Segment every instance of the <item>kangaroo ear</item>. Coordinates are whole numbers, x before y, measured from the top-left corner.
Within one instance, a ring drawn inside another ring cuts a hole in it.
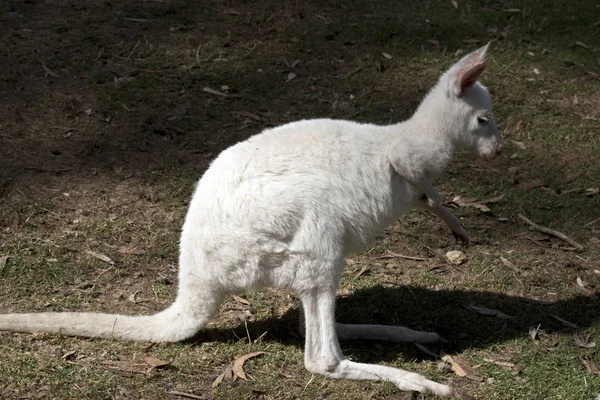
[[[487,65],[487,53],[490,43],[473,52],[465,56],[458,62],[448,70],[447,76],[449,80],[450,89],[457,97],[461,97],[467,89],[473,85],[481,76],[485,70]]]

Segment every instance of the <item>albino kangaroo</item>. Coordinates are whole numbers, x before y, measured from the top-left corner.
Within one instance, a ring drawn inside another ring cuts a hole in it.
[[[443,397],[460,396],[453,388],[429,380],[417,374],[389,367],[358,363],[344,359],[337,339],[359,338],[403,342],[435,342],[441,339],[437,333],[416,331],[400,326],[336,324],[334,316],[335,301],[346,254],[360,249],[414,205],[440,216],[463,242],[469,238],[457,219],[442,204],[442,199],[431,183],[448,164],[455,149],[467,148],[483,158],[494,159],[501,150],[500,140],[492,114],[491,98],[487,90],[477,81],[486,68],[487,45],[463,58],[443,75],[410,119],[396,125],[379,126],[340,120],[303,120],[265,131],[222,152],[199,181],[184,224],[180,243],[179,282],[177,300],[167,309],[150,317],[92,313],[44,313],[0,315],[0,330],[23,332],[40,331],[82,336],[158,342],[183,340],[191,337],[204,326],[229,294],[268,287],[289,288],[301,298],[305,319],[305,366],[309,371],[340,379],[381,380],[393,382],[399,389],[433,393]]]

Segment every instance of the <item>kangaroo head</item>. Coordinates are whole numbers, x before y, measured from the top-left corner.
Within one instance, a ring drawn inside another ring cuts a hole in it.
[[[502,150],[501,140],[493,116],[491,97],[487,89],[478,82],[487,65],[487,56],[489,44],[465,56],[448,70],[441,78],[434,90],[438,98],[443,103],[439,104],[447,127],[454,143],[458,147],[469,149],[478,156],[489,160],[494,159]]]

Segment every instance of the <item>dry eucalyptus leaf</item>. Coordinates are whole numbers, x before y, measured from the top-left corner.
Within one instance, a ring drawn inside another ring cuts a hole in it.
[[[358,278],[359,277],[369,270],[369,268],[368,264],[365,264],[361,269],[354,277],[354,278]]]
[[[550,316],[562,323],[565,326],[577,329],[579,328],[579,326],[564,319],[552,314],[550,314]]]
[[[600,193],[600,188],[587,188],[589,189],[585,189],[584,194],[586,196],[592,196],[596,194]]]
[[[0,271],[2,271],[5,267],[9,258],[9,256],[0,256]]]
[[[589,49],[589,48],[584,42],[580,41],[576,41],[575,44],[579,46],[584,48]]]
[[[494,316],[500,319],[514,319],[515,317],[506,314],[494,309],[489,309],[489,308],[472,305],[467,305],[469,306],[464,306],[468,309],[479,314],[487,316]]]
[[[455,0],[451,0],[451,2],[455,9],[459,8],[458,7],[458,2]]]
[[[290,72],[287,76],[287,77],[286,81],[288,82],[296,78],[297,76],[294,72]]]
[[[109,257],[103,254],[89,250],[85,253],[93,257],[109,264],[114,265],[114,261]]]
[[[485,379],[477,375],[473,369],[466,360],[463,359],[461,355],[457,355],[453,357],[446,354],[442,356],[442,360],[447,362],[450,364],[453,371],[457,375],[461,377],[465,377],[471,380],[481,382]]]
[[[592,360],[581,359],[584,365],[590,374],[598,376],[600,375],[600,364]]]
[[[209,87],[205,87],[204,86],[203,91],[207,93],[224,97],[228,97],[228,95],[224,93],[217,90],[213,89]]]
[[[533,69],[534,74],[539,75],[540,73],[540,71],[536,68]]]
[[[514,363],[500,360],[496,360],[491,358],[484,358],[483,360],[490,363],[500,366],[510,369],[516,368],[514,367],[516,366]]]
[[[233,111],[232,114],[253,119],[257,121],[261,121],[262,119],[261,117],[253,113],[246,111]]]
[[[250,302],[247,300],[239,296],[235,295],[232,295],[233,299],[239,303],[246,305],[250,305]]]
[[[512,143],[521,150],[526,150],[526,146],[523,142],[519,141],[511,140]]]
[[[582,280],[581,277],[578,276],[576,279],[577,285],[585,289],[589,286],[588,283]]]
[[[535,179],[530,181],[525,182],[521,182],[516,185],[516,188],[520,190],[528,190],[533,188],[543,186],[545,182],[539,179]]]
[[[149,356],[144,358],[144,362],[148,364],[150,367],[154,368],[158,368],[163,367],[169,364],[169,362],[165,361],[152,357]]]
[[[534,341],[539,340],[539,330],[541,326],[541,325],[536,326],[538,327],[532,326],[530,326],[529,329],[529,335]]]
[[[520,271],[516,265],[507,259],[503,257],[500,257],[501,262],[508,268],[515,272],[520,273]]]
[[[263,354],[267,354],[264,352],[254,352],[242,356],[236,359],[233,364],[232,370],[234,375],[235,375],[242,379],[247,381],[248,380],[243,369],[244,363],[249,359]]]
[[[593,348],[597,345],[596,344],[595,342],[589,342],[589,334],[588,337],[583,339],[576,336],[574,340],[576,345],[582,348]]]
[[[383,57],[389,60],[390,60],[394,57],[389,54],[385,52],[380,53],[384,56]]]
[[[428,348],[423,345],[419,343],[415,342],[415,346],[425,353],[435,358],[440,358],[441,356],[428,349]]]
[[[221,383],[225,380],[226,380],[230,381],[234,379],[234,377],[232,370],[232,366],[230,364],[212,383],[212,387],[215,388]],[[238,377],[236,376],[235,376],[236,379]]]
[[[575,180],[583,174],[583,171],[579,171],[579,172],[569,175],[560,180],[558,183],[561,184],[569,183]]]

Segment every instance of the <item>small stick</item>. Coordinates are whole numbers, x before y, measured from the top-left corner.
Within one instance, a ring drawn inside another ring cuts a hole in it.
[[[552,229],[538,225],[527,218],[523,215],[519,213],[518,216],[520,219],[529,225],[535,230],[544,233],[552,235],[568,243],[579,250],[583,250],[584,247],[580,244],[562,233]]]
[[[375,258],[378,259],[395,258],[399,258],[418,261],[426,261],[430,259],[426,258],[409,256],[404,255],[390,251],[388,251],[385,255],[377,257]]]
[[[41,64],[46,73],[51,76],[58,78],[60,78],[60,75],[59,75],[48,68],[48,67],[43,60]]]
[[[582,226],[585,227],[591,225],[599,221],[600,221],[600,218],[598,218],[585,224]]]
[[[199,396],[189,393],[182,392],[176,391],[169,391],[171,392],[167,392],[167,394],[175,396],[183,397],[193,399],[202,400],[206,400],[207,398],[203,396]]]

